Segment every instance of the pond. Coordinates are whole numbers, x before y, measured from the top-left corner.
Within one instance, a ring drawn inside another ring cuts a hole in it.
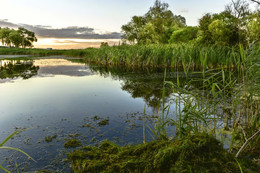
[[[0,151],[0,160],[4,161],[4,166],[8,166],[15,170],[14,161],[17,161],[18,167],[21,171],[51,170],[53,172],[70,172],[69,164],[66,160],[66,152],[71,150],[64,148],[64,143],[69,139],[79,139],[82,144],[95,145],[106,139],[113,141],[121,145],[143,143],[143,127],[145,126],[146,141],[152,140],[151,132],[148,127],[153,127],[153,123],[158,113],[161,109],[161,105],[164,75],[164,69],[140,69],[120,67],[104,67],[96,65],[84,63],[82,59],[43,58],[45,59],[25,60],[0,60],[0,141],[2,141],[15,130],[19,129],[30,128],[11,139],[6,145],[21,149],[30,155],[36,162],[30,161],[23,155],[17,152],[5,150]],[[172,88],[166,88],[165,93],[165,102],[168,104],[174,96]],[[176,81],[176,72],[168,70],[166,80],[172,81]],[[170,110],[170,114],[174,119],[176,106],[174,103]],[[185,77],[180,74],[180,82],[185,84]],[[199,84],[190,84],[190,88],[197,88]],[[175,129],[172,127],[169,133],[174,134]]]

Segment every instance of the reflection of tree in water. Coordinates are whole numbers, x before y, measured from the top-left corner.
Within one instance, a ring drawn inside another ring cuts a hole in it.
[[[32,77],[33,76],[37,75],[38,69],[39,71],[39,66],[34,66],[32,60],[0,60],[0,79],[12,79],[16,78],[21,77],[24,79],[28,79]]]
[[[115,79],[123,81],[122,86],[122,90],[126,91],[131,94],[132,98],[143,98],[147,105],[156,109],[162,100],[163,83],[164,73],[164,69],[132,68],[113,66],[99,67],[101,66],[90,65],[90,69],[95,72],[97,72],[103,76],[107,76],[111,75]],[[166,80],[171,81],[176,81],[176,73],[169,70],[167,73],[167,77]],[[165,91],[165,101],[168,101],[173,91],[173,89],[168,86]],[[184,77],[179,79],[184,82]]]

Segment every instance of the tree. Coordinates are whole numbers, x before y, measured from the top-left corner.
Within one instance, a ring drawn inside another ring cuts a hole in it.
[[[122,26],[123,36],[122,35],[123,39],[124,39],[130,42],[131,43],[138,43],[139,39],[138,41],[138,35],[141,29],[145,24],[146,23],[144,18],[141,16],[134,16],[131,21],[127,24]]]
[[[219,20],[223,22],[224,22],[226,28],[230,31],[225,33],[228,35],[222,36],[228,38],[229,42],[227,43],[230,45],[235,45],[239,43],[243,43],[245,39],[245,35],[243,29],[239,27],[238,20],[234,15],[232,15],[230,11],[224,11],[218,14],[214,14],[213,16],[213,20]]]
[[[209,31],[211,32],[213,39],[216,44],[220,44],[224,45],[227,44],[227,46],[230,42],[230,38],[229,36],[231,35],[231,31],[227,26],[227,25],[224,21],[218,20],[214,20],[209,26]]]
[[[260,41],[260,11],[258,11],[254,13],[249,16],[249,19],[246,26],[247,30],[247,41],[252,42],[256,41]]]
[[[9,38],[9,35],[11,31],[9,28],[1,28],[0,31],[0,36],[2,43],[2,45],[5,45],[10,46],[11,42]]]
[[[197,38],[198,28],[196,27],[186,27],[182,29],[180,29],[178,30],[173,32],[169,41],[169,43],[186,42],[192,41],[193,40]]]
[[[258,0],[249,0],[256,3],[259,5],[260,5],[260,1]]]
[[[141,44],[146,43],[153,43],[157,42],[162,43],[168,43],[169,37],[170,39],[171,34],[169,34],[169,28],[173,27],[177,27],[180,28],[185,26],[186,22],[185,18],[179,15],[177,16],[175,15],[168,9],[169,5],[158,0],[156,0],[153,7],[150,7],[149,11],[143,16],[134,16],[131,21],[127,24],[122,26],[123,38],[131,43],[137,43]],[[146,35],[151,31],[153,35],[148,38],[144,38],[144,35],[148,36]],[[147,40],[150,39],[150,41]]]
[[[22,39],[21,45],[23,48],[28,47],[33,47],[33,42],[37,42],[37,39],[34,32],[32,32],[24,28],[20,27],[18,29],[18,33],[21,35]]]
[[[33,42],[36,42],[37,40],[37,39],[34,32],[32,32],[24,28],[19,27],[18,30],[11,29],[7,28],[0,28],[0,37],[2,44],[2,45],[11,46],[12,44],[16,47],[20,47],[21,46],[24,48],[29,47],[33,47]]]
[[[153,24],[151,23],[147,23],[144,27],[143,26],[138,34],[138,39],[140,44],[152,44],[159,43],[159,37],[155,30],[156,30]]]
[[[199,29],[197,41],[200,43],[204,43],[209,44],[207,43],[212,43],[215,41],[213,41],[211,32],[209,30],[209,25],[211,24],[213,20],[213,16],[209,13],[205,14],[200,20],[199,18]]]
[[[9,33],[9,38],[11,43],[16,47],[18,47],[22,44],[23,38],[20,34],[20,33],[14,30],[10,30],[12,31]]]
[[[231,3],[225,7],[227,8],[224,10],[229,12],[238,19],[240,19],[244,17],[250,13],[249,6],[249,4],[244,0],[235,0],[237,1],[231,0]]]
[[[109,47],[108,42],[101,42],[100,48],[101,47]]]

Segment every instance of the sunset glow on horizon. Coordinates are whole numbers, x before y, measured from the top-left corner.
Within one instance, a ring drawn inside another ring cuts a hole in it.
[[[34,43],[34,47],[37,48],[44,48],[63,49],[83,49],[91,47],[96,48],[100,47],[100,44],[103,42],[109,42],[107,43],[111,46],[115,45],[119,45],[121,41],[120,39],[67,39],[49,38],[38,38],[38,41]]]

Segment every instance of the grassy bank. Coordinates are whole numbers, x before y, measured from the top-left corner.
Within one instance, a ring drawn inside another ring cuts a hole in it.
[[[28,55],[41,56],[58,55],[64,55],[67,50],[48,50],[44,49],[28,48],[0,48],[0,55]]]
[[[106,46],[99,48],[92,48],[73,50],[53,50],[31,49],[4,48],[0,48],[0,54],[5,55],[14,55],[21,54],[46,56],[51,55],[62,55],[74,57],[82,57],[86,59],[86,61],[109,65],[122,65],[126,66],[147,67],[172,67],[176,68],[193,70],[197,69],[222,67],[227,68],[233,68],[241,65],[241,58],[239,50],[239,47],[211,46],[205,46],[193,44],[185,44],[161,45],[130,45],[114,46],[112,47]]]

